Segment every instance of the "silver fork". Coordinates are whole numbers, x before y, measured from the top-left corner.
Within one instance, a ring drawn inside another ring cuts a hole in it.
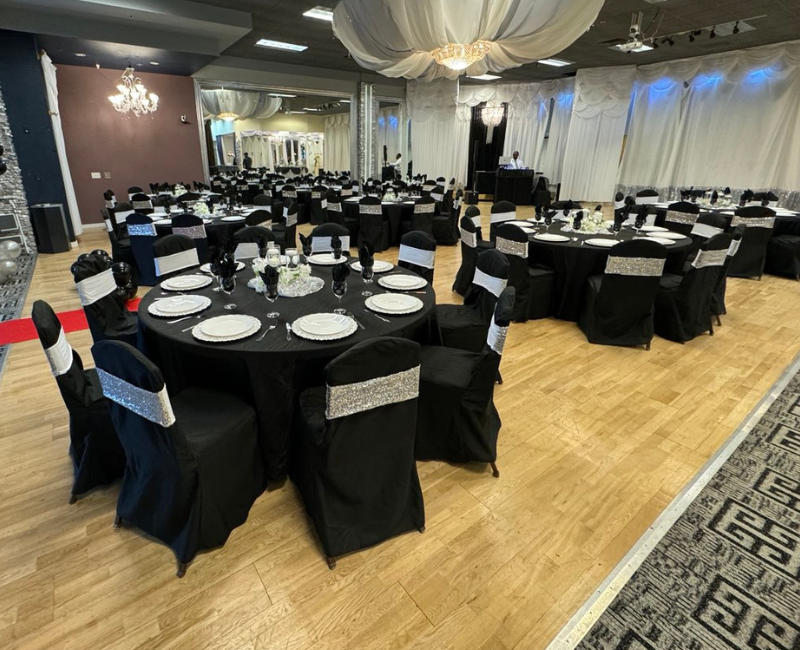
[[[179,323],[185,321],[185,320],[194,319],[200,318],[201,314],[197,314],[199,315],[192,315],[181,318],[176,320],[166,322],[170,325]]]
[[[288,321],[286,324],[287,337],[287,341],[291,341],[292,339],[291,332],[292,334],[292,327],[291,325]]]
[[[264,339],[266,335],[277,327],[277,319],[269,328],[265,330],[265,331],[256,341],[256,342],[260,342]]]
[[[382,321],[388,323],[392,322],[390,320],[379,315],[371,311],[364,310],[366,311]]]

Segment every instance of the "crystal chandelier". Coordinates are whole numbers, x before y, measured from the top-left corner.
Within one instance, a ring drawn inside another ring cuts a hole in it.
[[[453,70],[460,71],[465,70],[475,63],[484,58],[490,51],[492,47],[492,43],[488,41],[480,40],[470,44],[450,44],[433,50],[431,54],[436,62]]]
[[[132,113],[137,117],[143,115],[157,111],[159,98],[155,93],[148,93],[140,78],[135,77],[133,67],[128,67],[123,73],[117,86],[119,93],[108,98],[117,112],[125,114]]]
[[[481,118],[484,124],[488,127],[496,127],[500,125],[504,117],[505,112],[502,104],[492,102],[488,102],[481,112]]]
[[[222,112],[217,115],[218,118],[224,121],[229,122],[235,121],[239,116],[232,112]]]

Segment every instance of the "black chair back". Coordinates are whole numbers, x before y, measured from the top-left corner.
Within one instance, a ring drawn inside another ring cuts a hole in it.
[[[664,220],[661,224],[659,219],[657,219],[657,224],[669,228],[667,229],[689,236],[698,218],[700,209],[697,204],[686,201],[679,201],[669,205],[664,215]]]
[[[433,283],[436,248],[436,241],[431,235],[420,231],[412,231],[402,236],[398,257],[398,266],[409,270],[426,279],[429,283]]]
[[[311,234],[312,246],[312,253],[324,253],[332,251],[331,240],[332,236],[338,236],[342,244],[342,248],[343,254],[346,254],[351,245],[349,230],[343,225],[335,223],[326,223],[314,228]]]
[[[187,236],[178,234],[171,234],[156,241],[153,245],[154,262],[156,276],[160,281],[177,274],[200,265],[199,258],[194,240]]]
[[[760,279],[763,274],[768,244],[772,237],[775,224],[775,212],[769,208],[760,206],[750,206],[737,209],[731,224],[732,228],[741,225],[746,226],[737,254],[731,261],[727,274],[732,277],[755,278]]]
[[[461,264],[452,288],[455,292],[462,296],[466,294],[473,280],[478,254],[477,244],[480,240],[473,220],[467,216],[463,216],[460,221]]]
[[[490,240],[495,241],[495,231],[498,226],[509,221],[513,221],[516,220],[516,206],[512,203],[508,201],[501,201],[494,204],[491,209],[490,226]]]
[[[484,322],[488,323],[492,316],[498,298],[507,285],[510,271],[510,265],[506,256],[493,248],[480,253],[478,257],[472,283],[464,298],[464,304],[470,306],[477,311]]]
[[[433,238],[433,218],[436,212],[436,200],[431,196],[423,196],[415,201],[412,222],[412,230],[424,232]]]
[[[529,285],[529,242],[528,235],[518,226],[510,222],[503,222],[495,228],[495,240],[496,250],[506,255],[509,265],[508,285],[516,290],[515,312],[513,317],[515,321],[527,321]]]
[[[196,248],[199,261],[202,264],[208,261],[209,253],[209,246],[207,234],[204,221],[201,217],[191,214],[181,214],[172,218],[172,234],[185,236],[193,240]]]

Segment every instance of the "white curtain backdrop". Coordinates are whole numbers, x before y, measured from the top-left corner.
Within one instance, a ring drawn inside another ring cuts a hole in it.
[[[273,157],[273,149],[269,134],[258,132],[243,131],[240,135],[242,151],[249,153],[253,160],[253,168],[267,167],[270,171],[274,171],[275,161]]]
[[[69,211],[75,237],[83,233],[83,229],[66,152],[65,145],[58,104],[57,69],[47,54],[43,53],[40,59],[45,81],[48,106],[62,176]]]
[[[622,188],[654,187],[667,199],[677,198],[681,187],[730,187],[736,189],[773,190],[779,195],[782,204],[800,207],[800,84],[800,40],[788,43],[639,67],[637,71],[633,118],[618,182]]]
[[[574,79],[563,80],[563,86],[561,91],[554,99],[548,137],[544,142],[541,158],[535,169],[542,172],[554,185],[561,182],[562,176],[564,152],[571,122],[574,96]]]
[[[402,154],[403,173],[408,162],[407,130],[405,112],[400,105],[378,109],[378,136],[377,140],[378,162],[378,169],[373,170],[373,174],[380,174],[383,164],[384,145],[387,149],[387,158],[389,165],[394,162],[398,153]]]
[[[445,177],[448,181],[454,177],[457,183],[466,184],[468,172],[469,136],[471,117],[471,109],[464,104],[454,109],[449,119],[442,121],[431,119],[424,121],[413,121],[411,128],[413,167],[413,174],[425,174],[430,178]]]
[[[564,157],[561,194],[561,198],[582,201],[612,201],[630,104],[632,87],[636,70],[635,66],[622,66],[579,70],[576,77],[573,111]]]
[[[209,119],[223,113],[234,113],[240,119],[266,119],[278,112],[282,104],[282,98],[270,97],[267,93],[233,90],[201,90],[201,101],[205,119]]]
[[[324,123],[324,158],[326,171],[350,171],[351,164],[350,139],[350,117],[349,113],[326,117]]]

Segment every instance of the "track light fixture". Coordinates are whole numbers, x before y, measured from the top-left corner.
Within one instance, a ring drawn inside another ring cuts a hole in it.
[[[716,37],[716,26],[713,26],[710,32],[709,38],[712,39]]]
[[[740,31],[739,26],[739,22],[741,21],[736,21],[732,31],[733,34],[738,34]]]

